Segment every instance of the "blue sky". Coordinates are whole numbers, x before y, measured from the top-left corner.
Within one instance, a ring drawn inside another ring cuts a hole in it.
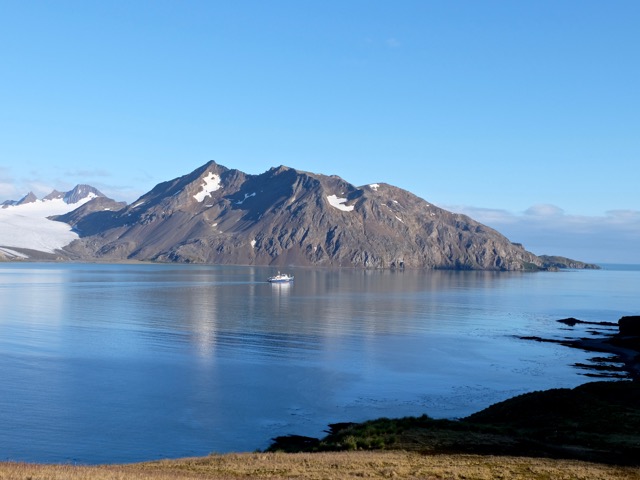
[[[590,261],[640,263],[640,195],[638,191],[640,148],[640,1],[277,1],[0,1],[0,200],[18,198],[31,189],[38,194],[88,182],[115,199],[131,201],[158,183],[187,173],[211,159],[252,174],[281,164],[308,171],[338,175],[356,185],[382,181],[404,188],[439,206],[470,214],[538,253],[557,253]]]

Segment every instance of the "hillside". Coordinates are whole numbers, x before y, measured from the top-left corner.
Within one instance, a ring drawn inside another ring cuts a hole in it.
[[[59,219],[70,221],[81,237],[63,249],[71,258],[113,261],[129,259],[169,262],[264,265],[334,266],[374,268],[419,268],[517,270],[545,268],[544,261],[510,241],[498,232],[463,215],[447,212],[404,190],[382,183],[357,187],[338,177],[305,172],[282,166],[258,175],[250,175],[210,162],[187,175],[162,183],[124,209],[77,213]]]
[[[554,389],[523,394],[496,404],[466,418],[458,420],[435,420],[427,416],[396,419],[383,418],[362,423],[346,423],[331,425],[328,435],[323,440],[293,435],[275,438],[270,450],[291,452],[308,451],[321,451],[397,449],[433,454],[473,454],[560,458],[586,460],[604,463],[640,465],[640,384],[631,381],[611,382],[590,382],[573,389]]]

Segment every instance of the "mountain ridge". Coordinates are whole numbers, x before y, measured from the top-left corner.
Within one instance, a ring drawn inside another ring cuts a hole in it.
[[[79,236],[74,233],[69,225],[51,220],[57,216],[83,207],[88,203],[99,201],[106,197],[98,190],[88,185],[78,185],[68,192],[61,192],[54,190],[40,201],[32,191],[17,201],[5,201],[0,209],[0,259],[7,260],[25,259],[40,260],[61,260],[68,257],[60,250]]]
[[[79,202],[88,198],[106,197],[104,194],[94,187],[86,184],[77,184],[72,190],[65,192],[61,192],[55,189],[41,199],[40,199],[31,191],[18,200],[4,200],[0,206],[3,208],[7,208],[11,206],[16,206],[23,205],[40,201],[47,201],[61,199],[67,204],[74,204]]]
[[[2,204],[0,223],[0,246],[22,256],[5,253],[11,258],[44,258],[32,253],[42,251],[58,260],[95,261],[140,261],[287,266],[305,266],[487,270],[529,270],[598,267],[562,257],[537,256],[493,229],[465,215],[449,212],[405,190],[386,183],[374,183],[358,187],[337,176],[308,172],[281,165],[256,175],[250,174],[210,161],[187,174],[158,184],[129,205],[110,199],[93,187],[81,184],[68,192],[53,191],[41,200],[31,192],[18,201],[7,201]],[[40,223],[18,229],[29,241],[21,244],[7,228],[15,228],[17,208],[27,209]],[[49,231],[56,237],[53,242],[45,238]]]
[[[543,260],[508,239],[495,230],[464,215],[446,211],[402,189],[381,182],[357,187],[337,176],[307,172],[280,165],[257,175],[251,175],[211,161],[187,174],[159,184],[131,204],[117,211],[88,212],[75,217],[73,227],[82,237],[63,248],[74,259],[145,260],[164,262],[205,263],[288,266],[326,266],[376,268],[433,268],[489,270],[533,270],[546,268]]]

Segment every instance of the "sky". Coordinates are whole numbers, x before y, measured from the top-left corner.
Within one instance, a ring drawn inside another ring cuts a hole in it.
[[[338,175],[355,185],[384,182],[409,190],[435,205],[472,216],[537,254],[558,254],[593,262],[640,263],[640,166],[640,3],[636,0],[403,1],[353,0],[124,1],[0,0],[0,200],[18,199],[30,190],[40,196],[81,183],[92,184],[114,199],[131,202],[157,184],[186,174],[210,160],[255,175],[279,164],[311,172]]]

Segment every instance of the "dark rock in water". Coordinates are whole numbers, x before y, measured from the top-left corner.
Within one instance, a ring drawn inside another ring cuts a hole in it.
[[[575,365],[582,369],[589,368],[597,372],[587,376],[594,376],[616,378],[630,378],[634,380],[640,380],[640,315],[622,317],[617,323],[605,322],[592,322],[584,321],[571,317],[557,321],[572,327],[576,325],[595,325],[607,327],[617,327],[619,331],[615,333],[589,329],[585,332],[597,338],[580,338],[574,339],[566,338],[562,340],[545,338],[534,336],[522,336],[518,338],[526,340],[555,343],[570,347],[589,351],[607,353],[615,355],[615,359],[611,358],[607,362],[618,362],[623,364],[623,368],[613,367],[602,363],[596,359],[592,359],[593,364],[589,367],[585,364]],[[627,376],[617,373],[625,370],[628,374]],[[611,373],[602,373],[607,370]]]
[[[623,316],[618,322],[619,329],[622,336],[640,336],[640,316]]]
[[[605,326],[618,327],[618,323],[602,321],[603,322],[593,322],[581,320],[571,317],[565,319],[557,320],[557,322],[565,324],[572,327],[578,324],[594,325]]]
[[[579,323],[582,323],[582,321],[572,317],[569,318],[558,320],[559,323],[563,323],[569,326],[574,326]]]

